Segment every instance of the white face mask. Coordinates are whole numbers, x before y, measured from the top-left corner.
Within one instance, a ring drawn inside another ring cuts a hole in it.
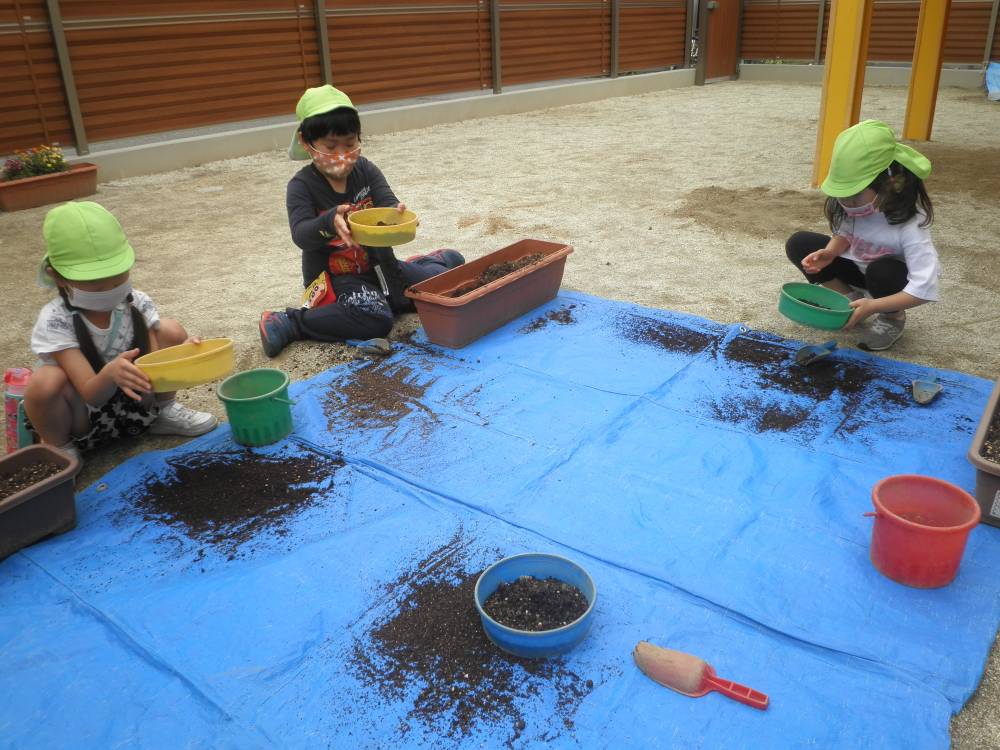
[[[869,216],[877,212],[875,205],[877,199],[873,199],[872,201],[861,206],[847,206],[842,201],[838,201],[848,217],[855,218],[860,218]]]
[[[83,290],[74,287],[70,287],[70,298],[73,306],[92,311],[107,312],[112,310],[125,301],[132,291],[131,281],[127,280],[120,285],[109,290],[96,292]]]

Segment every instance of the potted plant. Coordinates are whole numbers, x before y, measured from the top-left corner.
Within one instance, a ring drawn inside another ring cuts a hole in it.
[[[982,510],[981,522],[1000,527],[1000,379],[998,379],[984,411],[970,448],[968,456],[976,471],[976,498]]]
[[[59,145],[39,145],[24,151],[17,151],[3,163],[0,173],[0,209],[10,212],[68,200],[94,194],[97,190],[97,165],[90,163],[67,164]]]

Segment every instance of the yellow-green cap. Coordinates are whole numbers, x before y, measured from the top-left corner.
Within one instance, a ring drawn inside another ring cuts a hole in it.
[[[356,110],[350,99],[345,93],[331,85],[328,84],[307,89],[298,101],[296,108],[296,114],[299,125],[307,118],[326,113],[341,107],[345,107]],[[310,158],[309,154],[301,145],[298,140],[298,126],[293,133],[289,151],[289,157],[294,160],[305,160]]]
[[[92,201],[67,202],[52,209],[47,213],[43,225],[43,233],[46,249],[39,271],[39,280],[50,287],[55,281],[44,271],[48,264],[64,278],[77,281],[86,281],[107,278],[123,273],[133,267],[135,255],[117,219],[102,206]]]
[[[894,160],[899,162],[920,179],[925,179],[931,173],[931,162],[915,149],[897,142],[892,130],[883,122],[875,120],[866,120],[842,131],[835,141],[828,175],[821,185],[823,192],[832,197],[841,198],[856,195],[869,186],[878,174],[886,170]]]

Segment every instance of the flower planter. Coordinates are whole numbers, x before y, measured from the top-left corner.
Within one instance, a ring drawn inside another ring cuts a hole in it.
[[[68,531],[76,526],[76,517],[74,480],[81,467],[81,462],[43,443],[20,449],[0,459],[0,476],[9,476],[26,467],[39,464],[53,464],[59,468],[59,472],[0,500],[0,560],[47,536]]]
[[[574,248],[564,244],[531,239],[525,239],[414,285],[406,291],[406,296],[413,299],[427,337],[431,342],[451,348],[460,348],[554,298],[560,287],[566,260]],[[545,256],[538,262],[515,271],[460,296],[451,296],[459,289],[475,281],[490,266],[497,263],[514,262],[533,253]]]
[[[972,442],[968,455],[970,461],[976,469],[976,486],[975,497],[982,510],[981,522],[1000,527],[1000,465],[984,457],[983,449],[991,425],[1000,413],[1000,379],[998,379],[994,387]]]
[[[97,165],[90,163],[78,163],[70,166],[68,171],[54,173],[7,181],[0,181],[0,209],[6,212],[11,212],[70,200],[94,194],[97,190]]]

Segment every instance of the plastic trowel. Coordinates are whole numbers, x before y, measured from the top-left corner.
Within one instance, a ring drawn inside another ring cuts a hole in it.
[[[697,656],[674,650],[660,647],[645,641],[640,641],[633,651],[633,657],[640,670],[657,683],[691,697],[701,697],[712,691],[716,691],[754,708],[765,710],[769,707],[769,697],[765,694],[740,684],[718,677],[712,666]]]
[[[362,340],[353,339],[345,341],[345,344],[355,347],[366,354],[385,356],[392,352],[392,345],[387,339],[383,338],[372,338],[374,339]]]
[[[912,392],[914,400],[919,404],[924,405],[929,404],[943,389],[942,384],[935,378],[929,379],[917,379],[912,381]]]
[[[796,364],[803,366],[809,365],[830,355],[837,347],[837,343],[834,339],[819,345],[807,345],[802,347],[796,351],[795,358]]]

